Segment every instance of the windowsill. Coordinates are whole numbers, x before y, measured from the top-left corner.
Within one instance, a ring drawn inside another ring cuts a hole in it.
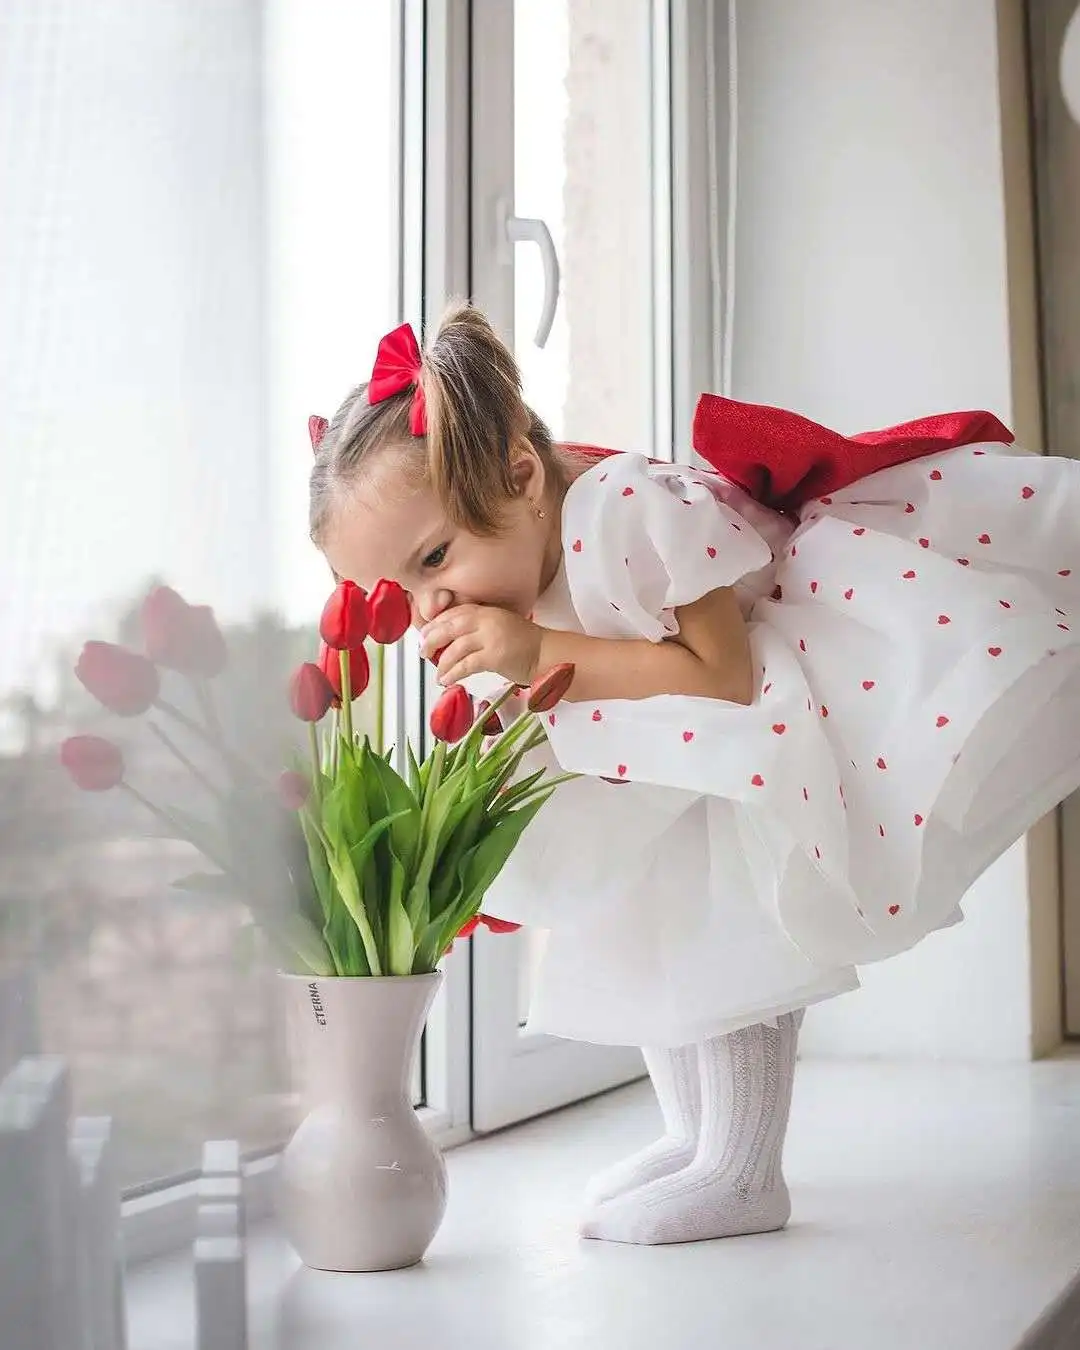
[[[250,1350],[350,1350],[357,1345],[411,1346],[429,1343],[459,1350],[610,1350],[681,1350],[719,1344],[730,1350],[930,1350],[1013,1350],[1055,1304],[1059,1321],[1025,1350],[1077,1345],[1080,1310],[1080,1062],[1068,1057],[1032,1065],[982,1066],[808,1062],[800,1066],[786,1168],[795,1204],[792,1225],[783,1234],[653,1250],[579,1241],[574,1228],[580,1192],[589,1173],[652,1137],[657,1116],[648,1088],[638,1085],[455,1150],[449,1155],[450,1203],[446,1221],[423,1266],[394,1274],[343,1276],[303,1270],[271,1222],[253,1225],[249,1244]],[[188,1350],[194,1342],[190,1256],[147,1263],[130,1276],[130,1350]]]

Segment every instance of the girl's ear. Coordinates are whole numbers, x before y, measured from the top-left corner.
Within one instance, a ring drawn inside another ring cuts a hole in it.
[[[543,464],[533,447],[528,441],[522,440],[516,444],[512,451],[511,476],[516,494],[520,496],[531,496],[539,498],[543,492],[545,484],[545,473]]]

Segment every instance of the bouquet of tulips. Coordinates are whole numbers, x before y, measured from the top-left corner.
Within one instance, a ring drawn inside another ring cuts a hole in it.
[[[381,740],[385,648],[402,640],[411,620],[408,596],[396,583],[381,581],[370,594],[349,581],[340,583],[322,611],[320,658],[301,665],[290,679],[288,697],[294,715],[309,726],[309,757],[270,782],[224,737],[211,686],[227,663],[226,643],[209,608],[191,605],[166,586],[149,593],[141,610],[145,653],[102,642],[86,643],[75,671],[81,682],[107,709],[126,718],[154,712],[181,725],[219,757],[222,773],[212,779],[155,720],[153,732],[216,799],[219,819],[205,821],[175,806],[158,804],[128,782],[121,750],[100,736],[75,736],[64,742],[60,758],[77,785],[86,790],[122,789],[137,798],[169,836],[190,841],[217,870],[186,877],[175,884],[191,890],[239,895],[290,971],[323,976],[402,976],[432,972],[455,941],[483,922],[496,932],[516,927],[480,914],[481,901],[529,822],[566,775],[550,777],[543,768],[518,777],[524,757],[546,739],[537,716],[560,701],[573,678],[573,666],[557,666],[524,691],[510,684],[490,703],[476,707],[463,686],[453,686],[440,697],[429,719],[436,746],[421,763],[407,744],[402,775]],[[375,645],[376,744],[353,729],[352,704],[371,681],[368,643]],[[161,671],[177,672],[193,686],[197,716],[162,696]],[[511,697],[525,692],[525,710],[504,727],[501,713]]]

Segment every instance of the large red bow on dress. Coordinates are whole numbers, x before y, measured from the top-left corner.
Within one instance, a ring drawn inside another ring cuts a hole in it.
[[[415,436],[423,436],[427,429],[425,398],[420,379],[422,364],[420,349],[412,327],[408,324],[403,324],[381,339],[367,390],[368,403],[374,405],[410,388],[414,390],[410,413],[410,431]]]
[[[884,468],[967,445],[985,442],[1011,444],[1014,435],[990,412],[975,411],[938,414],[884,429],[846,437],[791,411],[704,394],[698,402],[693,425],[693,448],[716,470],[748,492],[756,501],[782,512],[795,512],[808,502],[839,490]]]

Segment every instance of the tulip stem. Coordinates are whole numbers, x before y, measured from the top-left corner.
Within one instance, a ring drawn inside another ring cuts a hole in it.
[[[220,790],[176,744],[156,722],[149,722],[149,728],[161,742],[192,775],[199,782],[210,792],[219,799],[223,796]]]
[[[385,753],[384,736],[385,670],[385,648],[380,642],[376,647],[376,657],[375,722],[376,726],[375,741],[378,753],[381,757]]]
[[[155,702],[155,706],[220,753],[230,771],[237,776],[244,775],[258,777],[258,772],[199,722],[168,701],[159,697]]]
[[[317,728],[315,723],[308,723],[309,737],[313,768],[312,786],[317,800],[321,799],[322,789],[321,755]]]
[[[351,671],[351,653],[347,650],[340,650],[338,654],[340,663],[341,677],[341,733],[351,748],[353,743]]]
[[[201,710],[206,721],[206,725],[211,734],[220,742],[224,740],[223,732],[208,682],[203,678],[197,678],[192,681]]]

